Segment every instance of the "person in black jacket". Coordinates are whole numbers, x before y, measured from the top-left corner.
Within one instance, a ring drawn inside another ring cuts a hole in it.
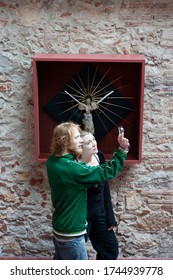
[[[87,219],[88,223],[87,236],[90,240],[92,245],[96,252],[96,260],[113,260],[117,259],[119,253],[118,242],[117,238],[113,229],[117,226],[113,210],[108,182],[103,182],[105,183],[98,184],[87,190],[88,194],[88,201],[87,206],[88,214]],[[98,152],[97,143],[94,136],[88,132],[84,131],[80,134],[83,140],[83,151],[80,160],[91,166],[95,166],[104,163],[105,159],[103,154],[100,150]]]

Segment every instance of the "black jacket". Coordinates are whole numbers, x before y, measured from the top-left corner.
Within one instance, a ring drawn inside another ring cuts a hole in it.
[[[114,214],[111,200],[110,191],[108,182],[103,182],[105,183],[99,184],[97,185],[92,188],[90,188],[87,190],[88,194],[88,202],[87,206],[88,212],[88,219],[94,216],[96,216],[103,212],[105,212],[107,220],[108,226],[108,227],[117,225]],[[99,150],[98,155],[100,163],[100,164],[105,162],[105,159],[103,154]]]

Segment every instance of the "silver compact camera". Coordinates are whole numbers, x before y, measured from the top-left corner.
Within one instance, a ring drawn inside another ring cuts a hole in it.
[[[124,132],[124,128],[121,126],[119,126],[118,129],[119,134],[125,133]]]

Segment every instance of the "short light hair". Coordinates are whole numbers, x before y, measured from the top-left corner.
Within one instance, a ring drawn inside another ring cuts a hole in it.
[[[72,138],[72,131],[74,127],[78,129],[80,133],[81,130],[80,126],[78,124],[71,122],[65,122],[58,125],[54,128],[52,140],[50,148],[51,154],[53,154],[57,156],[61,156],[63,154],[65,147],[66,144],[67,146],[70,142]]]
[[[94,135],[92,133],[85,130],[81,130],[80,135],[81,137],[85,137],[86,135],[90,134]]]

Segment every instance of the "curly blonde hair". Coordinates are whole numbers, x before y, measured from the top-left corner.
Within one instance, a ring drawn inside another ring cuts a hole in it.
[[[65,148],[65,146],[69,144],[72,138],[72,131],[74,127],[78,129],[80,133],[81,129],[80,126],[78,124],[71,122],[65,122],[58,125],[54,128],[52,140],[50,148],[51,154],[53,154],[57,156],[61,156],[62,155]]]

